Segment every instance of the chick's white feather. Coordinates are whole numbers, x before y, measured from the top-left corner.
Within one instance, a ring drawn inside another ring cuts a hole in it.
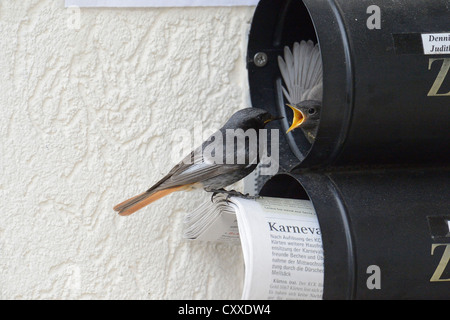
[[[289,103],[294,105],[306,100],[313,100],[322,101],[322,61],[319,47],[310,40],[294,43],[292,52],[287,45],[284,49],[284,59],[279,55],[278,60],[279,68],[286,87],[282,88],[284,94]]]

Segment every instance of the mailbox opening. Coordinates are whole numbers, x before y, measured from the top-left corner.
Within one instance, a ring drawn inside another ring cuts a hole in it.
[[[253,106],[262,108],[285,118],[277,124],[284,134],[281,138],[284,144],[290,147],[283,162],[281,166],[289,169],[303,161],[311,149],[314,142],[308,140],[302,130],[298,129],[286,133],[290,127],[294,112],[287,106],[289,102],[283,94],[284,81],[280,72],[278,62],[278,57],[284,58],[284,50],[287,46],[292,52],[294,43],[299,43],[303,41],[312,41],[314,45],[318,43],[315,27],[307,8],[302,1],[271,1],[259,6],[253,20],[249,40],[248,63],[250,88]],[[266,62],[262,67],[256,60],[262,53],[266,58]],[[292,161],[284,161],[288,158]]]

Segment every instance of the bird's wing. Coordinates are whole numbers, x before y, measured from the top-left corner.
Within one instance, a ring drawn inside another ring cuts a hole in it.
[[[225,164],[215,163],[214,160],[202,153],[205,142],[202,146],[193,151],[180,162],[165,176],[145,192],[129,199],[115,206],[114,210],[119,212],[120,215],[129,215],[149,204],[175,191],[182,190],[190,187],[194,184],[200,182],[225,174],[234,172],[237,170],[247,168],[247,164]]]
[[[230,173],[243,167],[242,165],[210,164],[203,162],[194,163],[189,165],[181,162],[173,168],[169,174],[168,174],[151,188],[145,192],[129,199],[115,206],[113,210],[117,211],[121,215],[129,215],[149,204],[175,191],[182,190],[189,188],[194,184],[217,176],[223,174]]]
[[[236,164],[216,163],[205,155],[202,154],[202,147],[199,147],[188,155],[179,163],[163,178],[151,188],[147,191],[151,191],[155,189],[162,189],[191,184],[204,181],[218,176],[224,174],[231,173],[240,169],[246,168],[249,164]]]
[[[160,186],[163,188],[182,185],[186,185],[204,181],[218,176],[224,174],[230,173],[240,169],[246,167],[246,165],[234,164],[209,164],[205,162],[187,166],[184,170],[180,170],[176,172]]]
[[[294,105],[306,100],[305,98],[310,95],[311,90],[317,86],[322,84],[322,61],[319,47],[310,40],[308,41],[295,42],[292,51],[286,46],[284,49],[284,59],[279,55],[278,60],[279,68],[283,78],[286,87],[283,87],[283,92],[287,100]],[[321,102],[322,98],[320,95],[319,99],[314,99]]]

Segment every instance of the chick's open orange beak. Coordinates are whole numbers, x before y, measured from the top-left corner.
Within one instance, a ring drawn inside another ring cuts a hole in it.
[[[292,125],[290,127],[286,132],[287,133],[297,128],[304,122],[305,118],[305,117],[301,111],[300,111],[296,108],[288,104],[287,104],[293,111],[294,113]]]

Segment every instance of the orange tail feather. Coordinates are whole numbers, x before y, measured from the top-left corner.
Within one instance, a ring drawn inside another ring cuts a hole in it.
[[[118,211],[119,215],[124,216],[128,216],[155,201],[173,192],[181,190],[186,188],[186,186],[180,186],[153,192],[145,192],[141,194],[131,198],[115,206],[113,210]]]

